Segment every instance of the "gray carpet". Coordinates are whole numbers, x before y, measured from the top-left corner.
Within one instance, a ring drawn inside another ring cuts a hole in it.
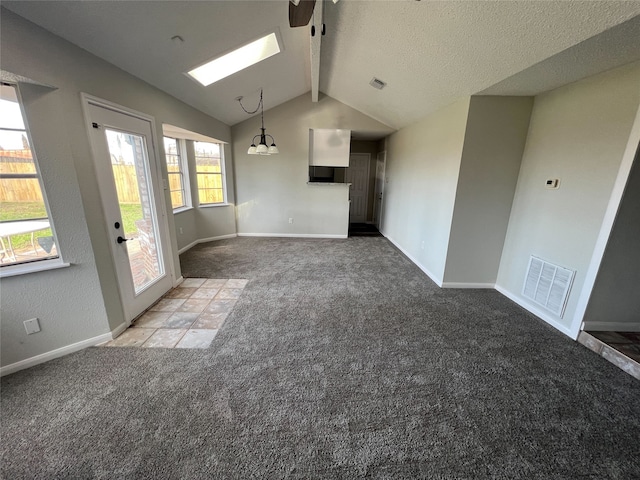
[[[587,349],[569,340],[494,291],[440,290],[384,238],[355,237],[344,240],[260,239],[240,238],[199,245],[180,257],[184,275],[193,277],[246,278],[251,281],[208,351],[96,347],[2,378],[2,474],[5,479],[38,478],[429,478],[473,479],[640,478],[640,383]]]

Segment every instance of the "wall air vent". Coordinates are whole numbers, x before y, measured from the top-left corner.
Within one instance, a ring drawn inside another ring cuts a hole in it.
[[[522,292],[523,296],[532,300],[562,318],[565,308],[569,292],[571,288],[575,273],[576,272],[553,264],[531,255]]]
[[[379,79],[374,77],[370,82],[369,84],[375,88],[381,90],[387,85],[386,83]]]

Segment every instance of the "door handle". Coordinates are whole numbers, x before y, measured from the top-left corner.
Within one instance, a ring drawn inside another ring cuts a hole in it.
[[[118,236],[117,238],[117,242],[118,244],[122,244],[122,243],[127,241],[130,240],[122,237],[123,236]]]

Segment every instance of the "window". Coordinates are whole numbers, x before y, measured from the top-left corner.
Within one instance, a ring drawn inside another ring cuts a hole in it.
[[[188,171],[183,148],[183,141],[174,139],[169,137],[164,137],[165,156],[166,160],[170,193],[172,206],[174,210],[191,206],[190,194],[188,186]]]
[[[225,203],[225,190],[224,167],[221,144],[216,143],[194,142],[196,170],[199,202],[201,205],[214,204],[221,204]]]
[[[20,107],[16,86],[2,83],[0,87],[0,266],[2,267],[58,257],[57,248],[44,198],[37,165],[30,146],[29,134]]]

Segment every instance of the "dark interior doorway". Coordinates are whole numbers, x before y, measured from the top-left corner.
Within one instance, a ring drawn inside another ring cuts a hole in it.
[[[382,235],[374,224],[362,223],[350,223],[348,233],[349,237],[356,236],[382,236]]]

